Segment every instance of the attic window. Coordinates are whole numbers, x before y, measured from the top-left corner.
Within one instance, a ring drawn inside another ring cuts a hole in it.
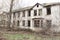
[[[39,7],[38,3],[37,6],[38,7]]]

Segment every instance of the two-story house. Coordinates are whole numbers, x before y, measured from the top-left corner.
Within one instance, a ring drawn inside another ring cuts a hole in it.
[[[11,19],[11,23],[12,27],[16,27],[26,29],[37,30],[41,30],[42,28],[46,29],[47,28],[51,28],[52,31],[56,31],[59,32],[60,30],[60,3],[49,3],[45,4],[47,3],[43,4],[37,3],[34,5],[29,7],[21,8],[17,10],[15,10],[12,12]]]

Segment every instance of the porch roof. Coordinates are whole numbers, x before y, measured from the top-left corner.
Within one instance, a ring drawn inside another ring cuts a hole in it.
[[[39,20],[37,19],[43,20],[45,18],[34,18],[31,20]]]

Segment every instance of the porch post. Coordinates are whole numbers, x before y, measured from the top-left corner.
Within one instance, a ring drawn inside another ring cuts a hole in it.
[[[29,28],[33,29],[34,27],[34,21],[32,19],[30,25],[31,23],[31,27]]]

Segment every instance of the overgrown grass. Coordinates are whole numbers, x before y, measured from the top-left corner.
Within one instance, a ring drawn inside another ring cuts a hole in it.
[[[37,40],[35,36],[30,34],[4,34],[5,37],[9,40]],[[40,37],[36,37],[39,38],[40,40]]]
[[[7,39],[8,40],[60,40],[60,37],[42,37],[30,34],[4,34],[4,35]],[[38,34],[37,33],[37,35],[38,35]]]
[[[7,40],[60,40],[60,36],[57,36],[56,37],[54,36],[53,37],[51,36],[51,37],[47,36],[46,35],[44,36],[44,35],[42,36],[42,35],[38,35],[38,33],[36,34],[35,33],[30,33],[30,32],[18,32],[16,33],[16,32],[14,32],[12,33],[12,32],[9,33],[8,30],[7,33],[6,32],[2,32],[4,37],[6,38]],[[46,36],[46,37],[45,36]]]

